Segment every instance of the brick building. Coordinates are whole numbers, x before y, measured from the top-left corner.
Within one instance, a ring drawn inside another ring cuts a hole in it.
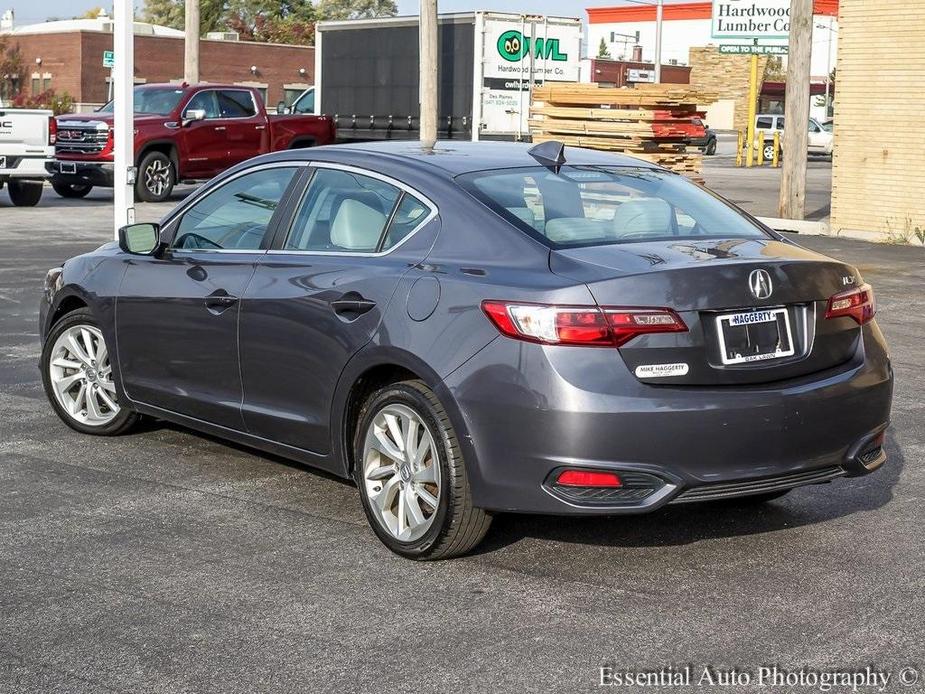
[[[110,72],[103,64],[103,53],[112,49],[112,24],[110,18],[58,21],[13,28],[4,32],[12,46],[18,46],[27,67],[25,89],[36,93],[52,87],[58,93],[67,92],[75,101],[78,110],[92,109],[108,101]],[[203,81],[240,84],[257,88],[272,108],[281,100],[290,103],[303,90],[314,83],[314,47],[272,44],[205,38],[200,44],[200,76]],[[135,83],[182,81],[184,44],[183,33],[169,28],[136,22],[135,27]]]

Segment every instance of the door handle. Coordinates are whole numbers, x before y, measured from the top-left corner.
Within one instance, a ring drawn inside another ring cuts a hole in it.
[[[215,315],[219,315],[238,302],[238,297],[227,295],[213,295],[205,298],[204,303],[209,312]]]
[[[373,309],[377,304],[373,301],[369,300],[356,293],[349,293],[340,298],[332,301],[331,300],[330,305],[334,312],[340,317],[349,320],[353,320]]]
[[[257,130],[263,130],[267,127],[263,125],[256,125],[255,128]]]
[[[216,131],[225,131],[227,127],[223,126],[215,126],[214,129]]]

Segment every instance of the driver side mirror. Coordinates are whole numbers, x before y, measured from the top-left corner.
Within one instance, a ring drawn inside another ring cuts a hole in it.
[[[160,238],[160,229],[158,224],[146,223],[138,223],[121,227],[118,233],[120,250],[130,254],[148,256],[155,255],[161,247]]]
[[[191,123],[204,120],[207,116],[205,109],[188,109],[183,115],[182,122],[182,127],[188,127]]]

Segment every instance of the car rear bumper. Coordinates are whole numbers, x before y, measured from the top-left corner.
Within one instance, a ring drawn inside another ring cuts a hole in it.
[[[47,159],[43,156],[0,156],[3,165],[0,165],[0,180],[8,180],[12,179],[23,180],[44,180],[48,178],[49,174],[46,170]]]
[[[893,374],[881,335],[874,323],[866,325],[854,360],[809,377],[762,385],[704,387],[648,386],[637,381],[614,350],[576,347],[548,347],[499,338],[445,380],[449,396],[454,399],[467,433],[462,437],[475,504],[490,510],[562,514],[608,514],[645,512],[667,504],[761,493],[870,473],[886,461],[878,442],[889,421]],[[621,490],[563,489],[554,483],[562,468],[614,471],[624,480]]]
[[[114,163],[55,160],[46,164],[46,169],[52,176],[54,181],[74,185],[88,185],[102,187],[113,187],[114,181]]]

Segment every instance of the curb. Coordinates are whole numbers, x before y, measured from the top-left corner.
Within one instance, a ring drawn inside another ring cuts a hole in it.
[[[806,235],[830,235],[830,229],[828,223],[811,221],[764,217],[758,217],[759,221],[777,231],[794,232]]]

